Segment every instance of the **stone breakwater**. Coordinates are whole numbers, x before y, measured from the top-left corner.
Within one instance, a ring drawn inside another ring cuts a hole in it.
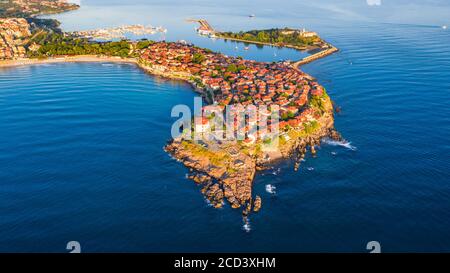
[[[329,44],[328,45],[329,48],[322,50],[312,55],[306,57],[292,64],[294,68],[297,68],[303,65],[310,63],[314,61],[325,57],[339,51],[337,48]]]

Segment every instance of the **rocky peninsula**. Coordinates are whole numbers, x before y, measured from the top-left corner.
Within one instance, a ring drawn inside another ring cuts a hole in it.
[[[21,18],[9,18],[0,20],[0,34],[12,36],[0,45],[1,58],[0,66],[24,65],[43,62],[110,61],[135,63],[150,74],[189,82],[202,97],[207,105],[201,109],[201,115],[194,117],[191,125],[179,127],[184,132],[169,141],[164,148],[173,158],[179,161],[189,169],[189,177],[202,187],[201,191],[213,207],[220,208],[227,202],[235,209],[241,208],[244,215],[261,210],[262,199],[252,194],[253,180],[256,173],[283,159],[293,158],[297,170],[308,149],[315,155],[316,148],[325,136],[338,140],[342,137],[334,130],[334,112],[332,103],[324,87],[290,62],[267,63],[231,57],[183,42],[124,41],[112,42],[99,42],[70,35],[59,30],[40,26]],[[218,134],[224,136],[227,128],[217,128],[208,109],[224,110],[230,106],[244,109],[254,106],[264,109],[257,114],[254,119],[244,115],[243,123],[232,119],[234,130],[243,130],[243,139],[217,139]],[[189,136],[199,133],[203,136],[199,139],[193,139]],[[265,126],[260,122],[265,119],[269,120]],[[211,138],[211,132],[217,136]]]
[[[333,107],[331,101],[324,88],[308,75],[294,68],[288,63],[265,63],[231,57],[187,44],[161,42],[153,44],[143,50],[139,63],[148,72],[165,77],[189,81],[205,100],[216,108],[222,109],[230,105],[243,107],[251,105],[274,107],[278,106],[280,110],[277,124],[280,130],[277,135],[269,137],[259,133],[250,133],[249,127],[258,125],[258,120],[253,124],[244,125],[246,130],[244,141],[218,141],[214,139],[203,138],[199,141],[190,140],[182,136],[171,140],[165,148],[173,157],[190,169],[189,177],[202,186],[202,192],[213,207],[222,207],[226,200],[235,208],[243,208],[244,216],[261,208],[261,198],[252,194],[252,184],[256,172],[269,166],[277,160],[291,158],[295,159],[297,169],[308,148],[315,154],[315,149],[322,138],[329,137],[339,140],[340,136],[334,129]],[[213,127],[211,119],[204,116],[194,118],[194,125],[188,130],[188,134],[199,131],[203,132]]]
[[[202,187],[201,191],[212,206],[220,208],[228,201],[232,208],[242,208],[244,216],[253,211],[259,211],[262,204],[261,198],[252,194],[253,180],[257,171],[266,168],[279,159],[295,158],[297,169],[308,148],[313,154],[322,137],[340,139],[340,135],[334,130],[333,106],[326,90],[310,77],[287,63],[264,63],[230,57],[204,49],[180,43],[153,42],[138,50],[137,44],[128,44],[134,55],[140,54],[137,58],[128,57],[95,55],[77,56],[54,56],[44,59],[21,59],[13,61],[2,61],[12,65],[45,62],[110,61],[135,63],[150,74],[168,78],[188,81],[203,97],[206,103],[222,108],[228,105],[246,106],[253,105],[279,106],[279,134],[268,139],[261,135],[252,135],[246,132],[246,137],[241,141],[219,141],[204,139],[200,141],[187,140],[182,137],[172,139],[164,149],[189,169],[189,177]],[[205,116],[194,121],[192,132],[212,127]]]

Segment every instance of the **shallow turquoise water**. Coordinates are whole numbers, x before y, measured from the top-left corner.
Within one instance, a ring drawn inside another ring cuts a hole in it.
[[[258,175],[255,181],[255,192],[263,197],[263,210],[250,216],[251,233],[243,232],[240,211],[227,208],[216,210],[208,207],[195,184],[185,178],[187,170],[161,150],[170,135],[171,107],[180,103],[191,104],[195,95],[187,84],[151,77],[131,65],[107,64],[64,64],[0,69],[0,251],[64,252],[67,241],[78,240],[86,252],[227,251],[348,251],[365,252],[366,242],[378,240],[386,252],[409,251],[450,251],[450,209],[448,202],[450,195],[450,144],[450,82],[450,32],[440,29],[441,20],[418,17],[417,25],[402,21],[387,23],[387,16],[374,20],[317,11],[313,8],[303,17],[293,10],[284,10],[263,4],[259,7],[246,6],[233,10],[200,3],[203,8],[177,9],[168,17],[170,5],[160,4],[155,7],[154,25],[175,26],[179,19],[198,15],[212,20],[220,27],[233,29],[285,25],[295,26],[300,20],[338,47],[340,52],[302,68],[325,86],[333,99],[343,110],[336,118],[336,127],[356,149],[324,144],[315,159],[308,157],[297,174],[289,161]],[[275,55],[272,48],[235,52],[235,46],[194,36],[193,25],[183,24],[179,31],[169,29],[168,38],[175,40],[183,38],[228,54],[249,54],[243,57],[267,61],[278,58],[295,59],[300,53],[290,50]],[[60,15],[64,26],[75,25],[75,16],[88,16],[92,1],[86,1],[89,10]],[[123,17],[134,23],[130,14],[138,9],[144,14],[151,11],[129,5],[129,14],[121,7]],[[276,195],[264,191],[267,184],[276,186]],[[98,24],[108,22],[107,17],[97,12]],[[257,16],[253,22],[245,16],[255,12]],[[90,23],[84,19],[79,25]]]

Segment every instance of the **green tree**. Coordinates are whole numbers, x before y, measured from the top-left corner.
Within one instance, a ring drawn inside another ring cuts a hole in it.
[[[136,45],[136,49],[138,50],[141,50],[148,47],[150,45],[154,43],[154,41],[148,40],[143,40],[139,41]]]
[[[237,66],[234,64],[230,64],[227,68],[227,72],[236,73],[238,70]]]
[[[193,55],[192,62],[197,64],[201,64],[206,58],[203,54],[199,53],[194,53]]]

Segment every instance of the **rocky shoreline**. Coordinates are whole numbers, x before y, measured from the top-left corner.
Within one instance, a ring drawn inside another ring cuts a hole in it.
[[[333,108],[330,100],[328,98],[326,111],[319,120],[320,127],[313,133],[305,137],[300,137],[292,140],[281,146],[277,157],[272,157],[267,160],[267,155],[263,154],[253,153],[247,154],[239,150],[240,147],[236,144],[227,144],[214,151],[209,151],[215,155],[201,154],[194,152],[196,144],[187,142],[180,138],[172,140],[164,147],[165,151],[172,155],[178,161],[185,165],[189,170],[188,178],[192,180],[203,188],[201,192],[212,206],[216,208],[222,208],[226,200],[230,205],[234,209],[242,208],[244,217],[248,215],[252,212],[257,212],[261,209],[262,203],[261,197],[252,195],[253,180],[257,172],[268,168],[281,161],[290,159],[295,161],[295,171],[297,171],[308,150],[314,155],[316,154],[316,148],[321,145],[322,138],[329,138],[339,141],[343,139],[334,127]],[[231,156],[226,152],[230,147],[234,149],[234,154]],[[225,159],[217,162],[211,159],[217,157]]]

